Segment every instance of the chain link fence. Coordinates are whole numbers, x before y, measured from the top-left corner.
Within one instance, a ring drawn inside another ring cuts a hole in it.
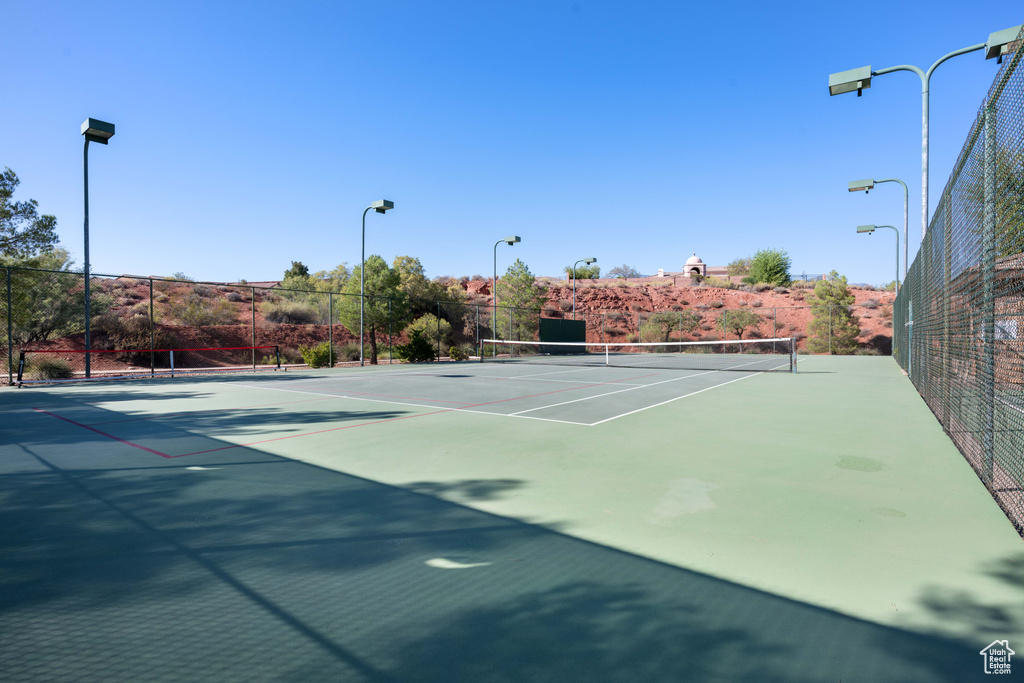
[[[897,299],[894,314],[895,356],[943,427],[1020,532],[1024,533],[1024,262],[1024,68],[1020,67],[1024,51],[1019,49],[1004,61],[981,107],[932,218],[929,229]]]

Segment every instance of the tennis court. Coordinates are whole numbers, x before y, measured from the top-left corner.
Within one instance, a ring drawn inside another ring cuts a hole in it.
[[[1024,636],[1024,550],[1020,538],[890,357],[801,357],[798,373],[468,362],[33,387],[2,391],[0,661],[11,680],[647,680],[967,680],[983,676],[979,651],[993,640]]]

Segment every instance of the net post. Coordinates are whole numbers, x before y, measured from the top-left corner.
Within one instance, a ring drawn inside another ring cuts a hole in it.
[[[329,367],[334,367],[333,350],[333,292],[328,292],[329,304],[328,326],[329,330]]]
[[[609,355],[610,344],[606,344],[604,345],[605,355],[605,364],[606,366],[610,365],[610,353]]]
[[[17,374],[17,385],[20,387],[22,383],[25,361],[25,352],[22,348],[19,353],[19,358]]]
[[[281,370],[281,363],[279,349],[279,344],[274,346],[277,369],[277,370]]]
[[[170,375],[173,379],[174,375],[174,368],[175,370],[174,361],[174,349],[169,349],[170,367]]]
[[[250,287],[251,315],[251,346],[254,347],[254,354],[256,345],[257,347],[256,334],[255,311],[255,287]]]
[[[437,308],[436,325],[436,357],[438,362],[440,362],[441,355],[440,354],[440,327],[441,305],[439,300],[436,304]]]
[[[796,347],[796,339],[791,337],[790,340],[790,360],[791,372],[795,374],[798,370]]]

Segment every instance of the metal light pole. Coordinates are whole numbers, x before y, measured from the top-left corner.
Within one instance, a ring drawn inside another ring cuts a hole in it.
[[[365,251],[365,221],[366,213],[372,209],[379,213],[383,214],[388,210],[394,208],[394,203],[387,200],[376,200],[364,210],[362,217],[361,254],[360,277],[360,335],[359,339],[360,355],[360,366],[364,366],[364,300],[365,302],[364,289]]]
[[[88,379],[91,375],[91,308],[90,303],[91,293],[90,270],[89,237],[89,203],[88,180],[88,160],[89,142],[95,142],[106,145],[115,132],[114,124],[87,117],[81,126],[81,133],[85,138],[83,156],[84,184],[84,286],[85,308],[84,314],[85,320],[85,375]]]
[[[920,77],[922,84],[922,240],[927,231],[928,225],[929,190],[929,85],[931,76],[938,66],[952,57],[984,49],[986,59],[1002,57],[1015,49],[1015,43],[1023,25],[992,33],[986,42],[950,52],[938,60],[926,71],[911,65],[900,65],[874,71],[868,66],[829,75],[829,86],[830,96],[856,91],[859,97],[863,89],[870,88],[872,77],[899,71],[912,71]]]
[[[903,252],[904,256],[903,279],[905,282],[907,276],[908,266],[908,245],[909,237],[908,214],[908,189],[906,184],[902,180],[891,178],[878,180],[870,179],[850,182],[848,190],[850,192],[864,191],[866,195],[870,189],[874,189],[875,183],[894,182],[898,183],[903,187],[904,201],[904,227],[903,238],[904,248]]]
[[[577,260],[573,265],[571,274],[573,283],[572,298],[572,304],[573,320],[576,319],[575,296],[576,286],[576,265],[582,262],[588,264],[588,265],[597,262],[596,258],[591,257],[588,258]]]
[[[504,242],[510,246],[521,241],[520,236],[510,236],[497,241],[494,245],[493,252],[493,276],[492,283],[493,293],[492,328],[492,335],[497,339],[497,331],[496,327],[497,317],[497,295],[496,262],[496,250],[498,245]],[[496,356],[496,343],[492,343],[492,356]]]
[[[879,228],[888,228],[893,229],[896,233],[896,291],[898,295],[900,285],[899,272],[899,244],[900,238],[899,231],[896,227],[887,225],[862,225],[857,227],[857,232],[870,234]]]

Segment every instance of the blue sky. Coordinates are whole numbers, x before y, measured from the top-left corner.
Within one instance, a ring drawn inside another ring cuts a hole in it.
[[[278,279],[295,259],[315,270],[359,262],[361,211],[376,198],[395,201],[395,211],[367,217],[366,254],[419,256],[429,276],[491,274],[494,241],[516,233],[524,242],[498,250],[499,274],[518,256],[538,275],[556,275],[576,259],[594,255],[604,270],[625,263],[647,273],[678,270],[693,251],[714,266],[766,247],[787,250],[795,273],[837,270],[855,282],[887,283],[895,269],[892,231],[857,236],[858,223],[902,224],[902,191],[892,183],[865,195],[846,192],[847,181],[868,177],[905,179],[910,189],[910,260],[920,244],[920,80],[909,72],[878,77],[864,96],[828,97],[828,74],[861,66],[928,65],[947,52],[985,41],[990,33],[1024,22],[1012,3],[894,2],[873,6],[844,3],[509,1],[467,2],[103,2],[84,15],[82,3],[0,0],[4,54],[0,166],[11,166],[22,182],[15,199],[36,198],[42,212],[56,214],[62,243],[82,263],[82,121],[89,116],[115,123],[118,131],[109,146],[90,146],[91,259],[94,272],[166,275],[177,272],[212,281]],[[931,155],[932,211],[997,66],[976,52],[939,66],[931,83]]]

